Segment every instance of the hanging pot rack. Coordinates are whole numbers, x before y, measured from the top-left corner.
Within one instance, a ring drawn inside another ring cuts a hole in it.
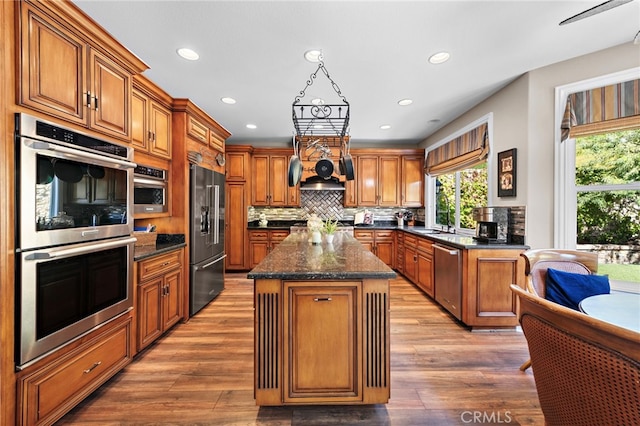
[[[295,98],[292,107],[292,117],[296,135],[301,140],[306,137],[329,136],[336,136],[343,139],[348,134],[349,119],[350,113],[349,109],[350,105],[346,98],[342,93],[339,87],[331,77],[324,64],[322,55],[320,55],[318,67],[310,76],[306,81],[306,85]],[[314,83],[320,70],[330,82],[332,87],[342,101],[342,103],[332,104],[306,104],[300,103],[306,94],[306,90]]]

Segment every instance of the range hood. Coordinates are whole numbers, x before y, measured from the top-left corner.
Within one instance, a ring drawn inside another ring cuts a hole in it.
[[[325,190],[336,191],[344,191],[345,189],[344,185],[335,177],[330,177],[326,179],[319,176],[309,176],[305,181],[300,183],[300,190],[304,190],[311,191],[309,190],[321,191]]]

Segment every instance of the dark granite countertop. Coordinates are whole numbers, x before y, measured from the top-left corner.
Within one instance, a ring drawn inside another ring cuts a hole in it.
[[[247,275],[249,279],[318,279],[325,280],[334,279],[339,280],[377,278],[388,279],[396,277],[396,273],[371,252],[367,250],[354,238],[346,233],[336,233],[332,244],[323,243],[318,245],[311,244],[307,232],[293,233],[283,241]]]
[[[185,238],[185,234],[157,234],[156,245],[140,246],[136,246],[134,249],[134,261],[138,261],[181,248],[186,246]]]
[[[398,227],[396,221],[376,221],[373,225],[355,226],[355,230],[363,229],[384,230],[400,230],[410,234],[428,238],[435,242],[445,244],[456,248],[469,249],[517,249],[526,250],[531,247],[521,244],[490,244],[476,241],[473,237],[436,231],[425,228],[424,224],[419,223],[415,226],[406,226]],[[258,229],[275,230],[288,229],[295,223],[301,223],[305,221],[298,220],[296,221],[270,221],[266,227],[260,227],[257,221],[247,223],[249,230]]]

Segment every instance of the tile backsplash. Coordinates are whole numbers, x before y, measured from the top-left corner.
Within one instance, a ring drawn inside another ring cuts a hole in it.
[[[344,208],[343,203],[344,191],[301,191],[301,208],[256,207],[250,206],[248,209],[248,221],[251,222],[259,219],[259,215],[263,212],[266,216],[267,220],[296,220],[305,221],[313,212],[323,219],[332,218],[336,218],[340,220],[353,220],[356,213],[362,211],[367,210],[373,212],[374,216],[374,220],[387,221],[395,220],[395,213],[402,211],[412,211],[416,220],[424,222],[425,211],[424,208],[417,209],[411,208],[390,207]]]

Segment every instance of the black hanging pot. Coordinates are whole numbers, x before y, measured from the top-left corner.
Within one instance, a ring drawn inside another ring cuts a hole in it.
[[[81,181],[84,175],[83,167],[79,164],[74,162],[63,160],[57,160],[54,165],[55,176],[61,180],[65,182],[72,183],[76,183]]]
[[[289,160],[288,175],[288,185],[291,187],[296,186],[300,181],[303,169],[302,163],[299,157],[295,155],[292,155]]]
[[[48,184],[52,182],[54,177],[54,166],[49,158],[39,156],[37,163],[37,184]]]
[[[332,161],[328,159],[321,159],[316,163],[315,168],[316,174],[321,177],[327,179],[333,174],[334,169],[334,165]]]
[[[95,179],[100,179],[104,178],[105,174],[105,170],[103,167],[94,165],[88,165],[87,168],[87,175]]]
[[[342,160],[344,164],[344,176],[345,174],[347,180],[354,180],[355,177],[353,163],[352,158],[350,154],[346,154],[342,159]]]

